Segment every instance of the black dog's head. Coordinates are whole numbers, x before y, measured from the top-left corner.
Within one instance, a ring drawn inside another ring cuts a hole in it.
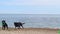
[[[5,20],[2,20],[2,23],[5,23]]]

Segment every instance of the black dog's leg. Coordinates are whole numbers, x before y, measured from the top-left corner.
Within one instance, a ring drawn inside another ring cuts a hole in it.
[[[20,26],[17,28],[20,29]]]
[[[7,28],[8,30],[8,25]]]
[[[3,30],[5,30],[5,27],[3,27]]]
[[[23,25],[22,28],[24,28]]]
[[[5,27],[4,25],[4,29],[5,31]]]
[[[5,26],[8,30],[8,25],[6,24],[5,25]]]
[[[3,24],[2,29],[5,30],[5,25],[4,26]]]

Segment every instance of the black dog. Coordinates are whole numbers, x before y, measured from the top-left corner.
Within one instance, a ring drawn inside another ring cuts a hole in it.
[[[24,28],[23,25],[24,24],[26,23],[16,22],[14,22],[15,30],[17,26],[19,29],[21,25],[22,28]]]
[[[4,21],[6,20],[2,20],[2,28],[4,31],[6,27],[8,30],[8,26],[6,22]]]

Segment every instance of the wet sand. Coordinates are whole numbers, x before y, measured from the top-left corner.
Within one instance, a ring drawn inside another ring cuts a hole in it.
[[[42,28],[29,28],[19,29],[9,28],[8,30],[4,30],[0,29],[0,34],[58,34],[57,30],[58,32],[58,29],[54,29]]]

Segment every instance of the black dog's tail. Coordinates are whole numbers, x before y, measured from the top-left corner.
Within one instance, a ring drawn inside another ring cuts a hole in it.
[[[22,25],[24,24],[26,23],[22,23]]]

